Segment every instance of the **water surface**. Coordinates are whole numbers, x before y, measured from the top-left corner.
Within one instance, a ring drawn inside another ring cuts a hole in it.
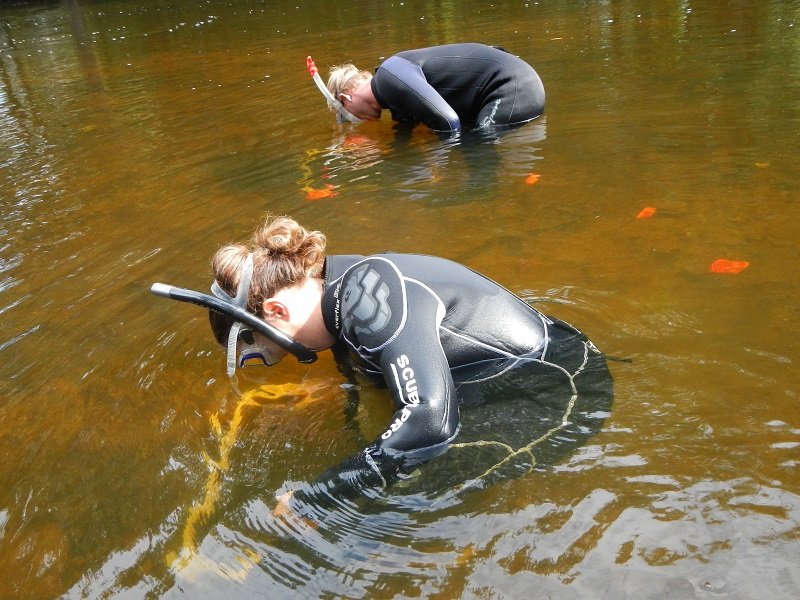
[[[800,285],[796,276],[800,142],[800,3],[793,1],[444,2],[335,3],[254,1],[142,3],[66,0],[0,4],[0,457],[0,597],[139,598],[295,597],[463,598],[795,598],[800,587],[800,413],[797,395]],[[454,481],[436,479],[436,467],[368,502],[338,506],[317,526],[272,518],[275,496],[349,455],[386,422],[390,411],[386,392],[362,386],[357,435],[344,422],[348,391],[329,356],[308,368],[286,361],[265,380],[239,381],[243,397],[231,388],[202,311],[157,299],[147,291],[154,280],[207,289],[210,257],[219,245],[246,236],[266,213],[287,214],[327,233],[331,253],[418,251],[464,261],[550,313],[581,327],[614,360],[615,401],[600,431],[558,460],[452,494],[454,486],[469,482],[495,449],[453,449]],[[308,53],[323,67],[349,59],[368,69],[402,49],[469,40],[502,45],[535,65],[548,90],[545,116],[496,140],[445,142],[423,130],[399,137],[389,121],[338,128],[303,69]],[[713,274],[709,265],[718,257],[750,263],[739,274]],[[308,191],[328,189],[335,195],[309,201]],[[645,206],[657,209],[651,218],[635,218]]]

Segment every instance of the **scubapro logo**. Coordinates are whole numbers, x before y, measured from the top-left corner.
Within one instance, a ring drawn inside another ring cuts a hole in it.
[[[356,269],[349,279],[343,292],[342,305],[342,312],[345,316],[343,322],[344,327],[352,330],[358,334],[378,334],[391,322],[392,312],[388,302],[390,294],[389,286],[382,280],[378,271],[371,268],[367,263]]]
[[[418,387],[413,368],[411,367],[410,360],[404,353],[391,365],[396,385],[402,401],[405,406],[403,408],[387,430],[381,435],[382,439],[387,439],[403,425],[411,415],[411,408],[419,405],[420,401]]]

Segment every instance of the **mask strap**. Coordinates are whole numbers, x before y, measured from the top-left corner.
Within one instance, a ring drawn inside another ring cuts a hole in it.
[[[221,288],[215,279],[211,287],[212,294],[219,299],[229,302],[247,311],[248,298],[252,280],[253,270],[253,254],[249,253],[244,263],[236,295],[235,298],[231,296]],[[239,335],[243,329],[247,328],[243,323],[235,321],[230,329],[226,349],[226,368],[229,378],[234,378],[237,362],[237,348]]]
[[[245,261],[239,283],[236,297],[233,299],[235,304],[246,310],[252,278],[254,266],[253,253],[249,253]]]
[[[211,286],[211,291],[214,296],[221,300],[229,302],[247,311],[247,302],[251,285],[253,270],[253,254],[249,253],[244,263],[238,287],[236,297],[230,295],[214,280]]]
[[[226,365],[227,374],[229,378],[233,378],[237,364],[237,350],[239,334],[246,326],[239,322],[235,322],[230,331],[227,344]]]

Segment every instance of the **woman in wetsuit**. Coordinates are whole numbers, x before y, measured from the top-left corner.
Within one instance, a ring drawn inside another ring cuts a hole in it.
[[[348,255],[326,256],[324,234],[306,230],[288,216],[268,220],[253,236],[250,243],[222,246],[212,261],[215,281],[211,289],[217,298],[246,307],[248,311],[312,352],[330,349],[349,356],[356,369],[387,384],[396,410],[383,432],[361,452],[329,470],[314,484],[322,495],[357,494],[367,488],[387,486],[415,466],[444,452],[460,432],[460,407],[483,403],[492,385],[514,371],[534,379],[546,379],[550,384],[570,386],[575,397],[583,371],[600,369],[610,382],[603,357],[582,333],[562,321],[544,315],[501,286],[469,268],[443,258],[410,254]],[[264,364],[276,364],[288,350],[254,331],[241,338],[236,321],[214,310],[210,314],[212,328],[219,343],[237,353],[239,365],[256,357]],[[308,489],[295,497],[313,495]]]
[[[544,87],[536,71],[526,62],[502,49],[477,43],[459,43],[400,52],[383,62],[372,77],[367,71],[360,71],[351,63],[332,69],[327,87],[350,113],[363,120],[378,120],[383,109],[389,109],[394,120],[413,124],[422,123],[437,132],[458,132],[465,128],[486,128],[519,124],[533,119],[543,114],[545,99]]]

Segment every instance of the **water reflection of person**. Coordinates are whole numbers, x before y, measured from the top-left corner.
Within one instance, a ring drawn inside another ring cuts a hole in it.
[[[536,71],[523,60],[500,48],[474,43],[461,43],[405,51],[388,58],[377,68],[374,76],[348,63],[332,69],[327,86],[332,95],[341,102],[345,109],[362,120],[378,120],[384,108],[390,110],[393,120],[404,123],[422,123],[437,132],[459,132],[464,128],[491,128],[519,124],[532,120],[543,113],[545,101],[544,87]]]
[[[537,163],[543,158],[542,148],[546,135],[546,122],[544,117],[535,122],[503,131],[489,130],[470,131],[460,136],[441,140],[433,134],[403,135],[386,135],[386,131],[373,128],[337,128],[328,147],[307,150],[300,164],[302,176],[298,183],[305,191],[335,187],[338,194],[355,186],[373,188],[369,191],[380,191],[383,182],[392,181],[393,198],[413,200],[430,199],[438,204],[460,204],[480,200],[497,193],[498,182],[523,180],[538,167]]]
[[[390,485],[420,464],[444,453],[457,437],[462,423],[460,409],[482,404],[505,387],[492,382],[508,381],[508,373],[524,374],[527,379],[523,387],[534,387],[537,382],[572,387],[566,398],[574,403],[583,375],[591,369],[611,385],[604,358],[586,336],[563,321],[542,314],[503,287],[463,265],[439,257],[389,253],[370,256],[325,255],[326,236],[317,231],[308,231],[289,217],[269,218],[247,244],[227,245],[219,249],[212,261],[215,281],[212,289],[218,298],[245,303],[248,311],[312,351],[331,349],[338,356],[349,355],[350,366],[388,387],[396,410],[381,435],[360,452],[326,471],[315,483],[279,498],[278,513],[298,501],[307,505],[333,497],[354,496]],[[265,365],[273,365],[285,356],[288,351],[254,331],[243,336],[232,318],[211,311],[210,318],[215,337],[240,365],[254,359]]]

